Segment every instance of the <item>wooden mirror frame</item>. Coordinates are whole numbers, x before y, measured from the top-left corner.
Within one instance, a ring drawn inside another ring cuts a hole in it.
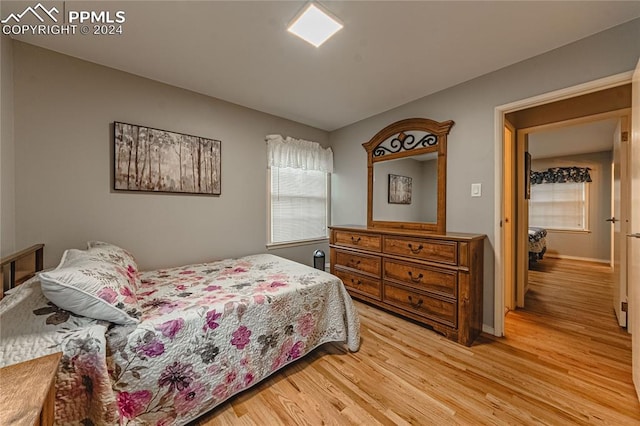
[[[442,234],[446,233],[446,178],[447,136],[454,123],[453,121],[438,122],[424,118],[412,118],[398,121],[389,125],[380,131],[368,142],[363,144],[368,156],[368,177],[367,226],[374,228],[396,228],[423,231]],[[373,221],[373,165],[377,162],[426,154],[431,152],[438,152],[437,176],[438,180],[437,199],[437,221],[433,223],[390,221]],[[413,147],[404,148],[404,141],[407,136],[405,132],[424,131],[436,137],[436,143],[427,144],[419,140]],[[376,150],[381,144],[393,136],[399,147],[397,152],[392,152],[387,149],[388,153],[379,150],[376,156]]]

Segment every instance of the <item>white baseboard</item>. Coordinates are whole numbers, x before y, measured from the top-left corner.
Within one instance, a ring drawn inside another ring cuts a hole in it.
[[[609,259],[599,259],[582,257],[574,256],[563,255],[557,254],[547,253],[543,256],[545,257],[560,259],[575,260],[589,262],[597,263],[601,263],[609,265],[611,263]],[[544,261],[544,259],[541,260]]]
[[[482,329],[482,331],[488,334],[495,335],[495,329],[492,327],[485,324],[483,324]]]

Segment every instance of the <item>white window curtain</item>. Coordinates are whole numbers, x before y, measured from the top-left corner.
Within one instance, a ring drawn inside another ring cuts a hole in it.
[[[289,168],[308,170],[314,170],[329,173],[333,173],[333,154],[331,148],[322,148],[319,143],[288,137],[284,138],[280,135],[268,135],[266,139],[268,147],[268,167]]]
[[[269,244],[282,244],[327,238],[328,214],[328,175],[333,169],[333,155],[331,149],[324,149],[318,143],[270,134],[266,139],[268,147],[268,167],[270,183],[269,201],[270,205]]]

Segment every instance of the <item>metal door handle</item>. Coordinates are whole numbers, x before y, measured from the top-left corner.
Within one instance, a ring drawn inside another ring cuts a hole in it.
[[[609,219],[607,219],[605,220],[613,223],[616,223],[618,220],[614,217],[613,217]]]
[[[640,238],[640,233],[635,233],[633,234],[627,234],[627,237]]]

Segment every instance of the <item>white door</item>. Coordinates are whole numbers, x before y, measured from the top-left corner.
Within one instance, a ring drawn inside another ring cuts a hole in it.
[[[630,318],[629,330],[632,334],[633,379],[637,394],[640,400],[640,59],[633,77],[632,100],[631,148],[630,163],[631,199],[631,212],[628,243],[629,249],[629,277],[628,277],[630,296],[629,314]]]
[[[614,275],[614,287],[613,306],[620,326],[627,327],[627,314],[622,308],[622,304],[627,302],[627,267],[626,232],[628,221],[628,197],[626,197],[629,179],[627,175],[628,153],[628,142],[622,138],[622,134],[626,129],[626,119],[620,119],[613,136],[612,191],[612,216],[606,220],[611,222],[612,230],[613,261]]]

